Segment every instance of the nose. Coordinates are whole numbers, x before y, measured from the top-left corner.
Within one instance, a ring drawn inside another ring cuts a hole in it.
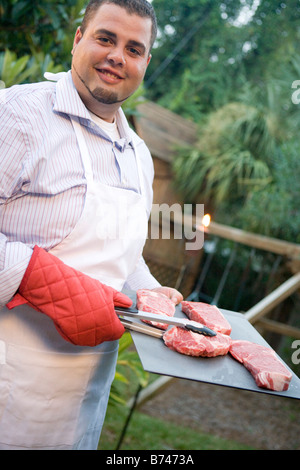
[[[119,46],[120,47],[116,46],[110,50],[107,56],[108,61],[112,64],[115,65],[121,66],[125,65],[125,58],[123,48]]]

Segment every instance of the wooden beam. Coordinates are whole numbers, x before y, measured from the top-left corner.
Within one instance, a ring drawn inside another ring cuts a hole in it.
[[[300,329],[292,326],[288,325],[270,319],[264,318],[260,318],[257,322],[255,326],[260,327],[261,327],[266,330],[283,335],[285,335],[296,339],[300,339]]]
[[[208,227],[204,229],[206,233],[216,235],[248,246],[287,256],[293,258],[299,258],[300,254],[300,245],[281,240],[256,234],[232,227],[216,223],[212,221]]]
[[[246,319],[251,323],[254,323],[260,318],[270,311],[293,293],[300,288],[300,272],[299,272],[293,276],[286,281],[277,288],[244,314]]]
[[[168,213],[165,216],[162,212],[162,218],[167,218],[175,223],[175,224],[182,225],[184,221],[191,227],[195,227],[195,229],[205,233],[214,235],[254,248],[260,249],[280,255],[283,255],[298,260],[300,259],[300,244],[298,244],[261,235],[249,232],[233,227],[221,224],[211,221],[208,227],[204,227],[191,215],[185,214],[183,219],[183,207],[182,210]],[[154,207],[152,210],[153,215],[159,212],[159,207]]]

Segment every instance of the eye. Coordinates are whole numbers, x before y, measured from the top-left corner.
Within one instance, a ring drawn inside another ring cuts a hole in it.
[[[99,37],[98,36],[97,41],[104,45],[108,45],[112,43],[111,39],[107,37]]]
[[[128,50],[129,53],[134,56],[140,56],[141,54],[141,53],[137,48],[133,47],[129,47]]]

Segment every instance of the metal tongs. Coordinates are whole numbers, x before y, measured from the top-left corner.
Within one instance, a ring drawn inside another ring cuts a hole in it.
[[[151,334],[151,330],[154,330],[153,336],[161,337],[164,332],[159,331],[158,329],[154,327],[145,328],[140,324],[127,319],[126,317],[135,318],[133,319],[152,321],[180,327],[193,332],[208,336],[214,336],[218,333],[205,326],[200,323],[187,319],[173,316],[173,317],[161,314],[157,314],[141,311],[133,307],[128,308],[116,307],[115,306],[115,310],[120,319],[123,324],[123,326],[133,330],[143,332],[141,333]],[[155,335],[155,329],[158,332]]]

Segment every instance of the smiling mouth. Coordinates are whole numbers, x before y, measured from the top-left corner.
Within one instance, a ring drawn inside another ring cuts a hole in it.
[[[98,73],[102,74],[103,75],[109,79],[112,80],[121,80],[124,78],[116,74],[111,71],[104,69],[96,69]]]

